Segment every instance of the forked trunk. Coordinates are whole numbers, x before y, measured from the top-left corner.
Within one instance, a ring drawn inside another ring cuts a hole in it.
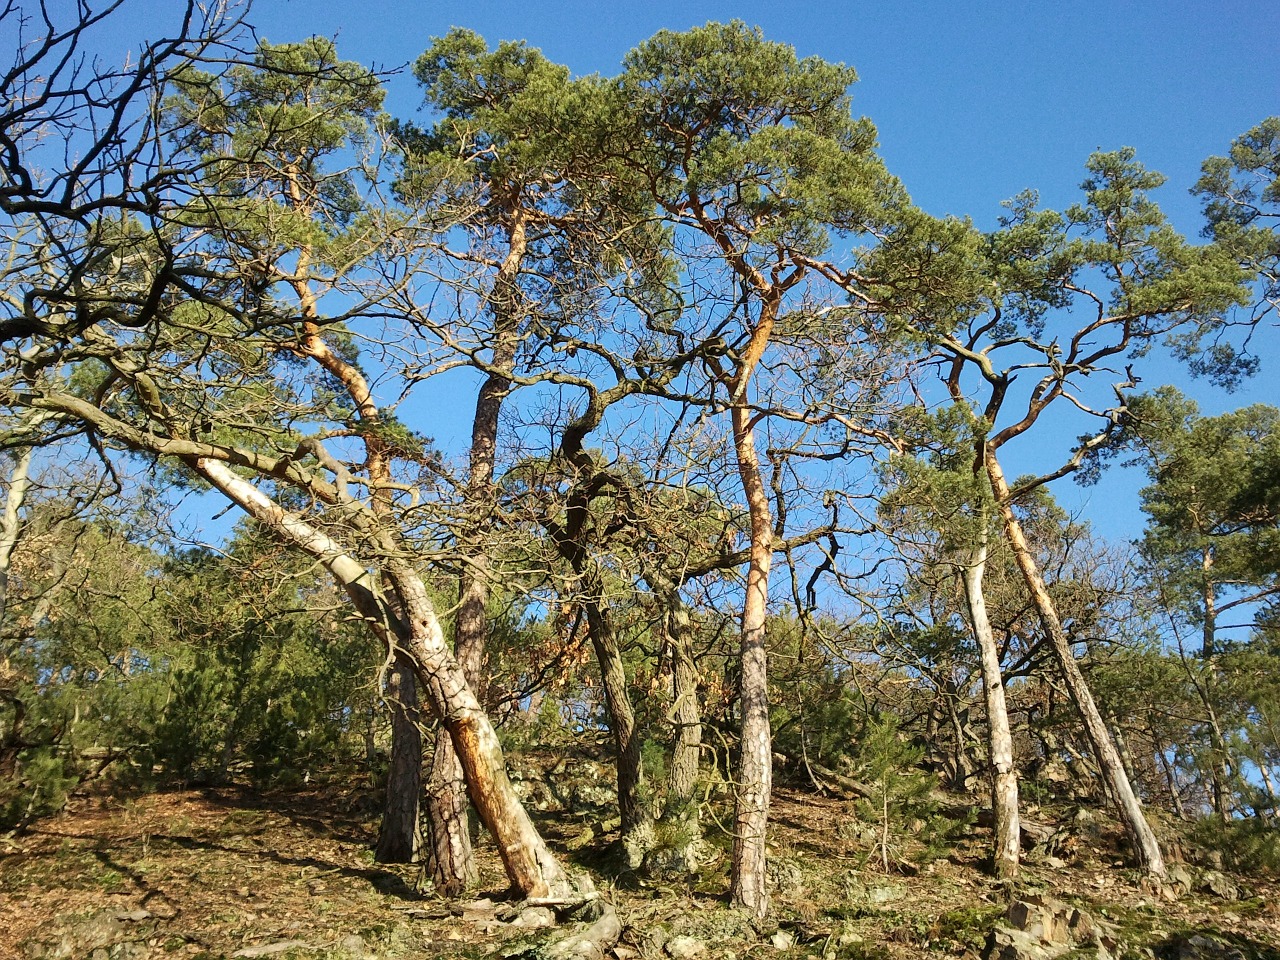
[[[404,615],[402,619],[380,593],[377,577],[323,532],[275,503],[220,462],[195,456],[190,463],[216,487],[266,527],[325,564],[384,643],[406,650],[431,708],[447,727],[466,775],[469,794],[481,820],[490,831],[516,894],[528,898],[566,898],[590,886],[584,877],[577,889],[537,832],[507,776],[503,754],[497,735],[447,646],[439,622],[420,576],[402,560],[387,561],[387,575],[395,587]]]
[[[409,863],[417,860],[422,846],[422,837],[419,812],[422,783],[422,738],[413,665],[402,653],[395,657],[388,679],[386,698],[391,710],[392,747],[382,822],[375,850],[375,861],[382,863]]]
[[[998,648],[988,616],[983,585],[988,552],[987,516],[983,510],[977,543],[963,572],[965,596],[971,623],[980,652],[981,672],[988,720],[989,742],[988,747],[995,832],[993,858],[994,875],[1001,880],[1013,880],[1018,876],[1020,855],[1020,819],[1017,774],[1013,758],[1013,749]]]
[[[1140,866],[1149,875],[1160,878],[1167,874],[1159,844],[1143,812],[1100,711],[1073,655],[1070,644],[1055,607],[1010,501],[1010,490],[994,453],[988,450],[985,463],[1011,548],[1062,673],[1068,692],[1080,713],[1100,771],[1113,799]]]
[[[768,705],[767,661],[765,635],[769,578],[772,556],[772,517],[755,447],[750,409],[741,401],[732,408],[733,435],[740,476],[750,518],[750,555],[741,625],[739,697],[741,746],[738,768],[730,902],[757,917],[765,916],[769,909],[766,862],[766,840],[772,777],[772,744]]]

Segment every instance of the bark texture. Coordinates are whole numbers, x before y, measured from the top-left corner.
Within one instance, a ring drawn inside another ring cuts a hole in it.
[[[1014,764],[1011,732],[1006,703],[999,651],[988,616],[983,585],[988,553],[988,536],[984,512],[976,546],[963,573],[965,596],[971,623],[980,652],[981,672],[988,722],[988,748],[995,832],[993,856],[993,872],[1000,880],[1012,880],[1018,876],[1020,857],[1020,820],[1017,771]]]
[[[600,669],[616,756],[617,788],[622,833],[625,837],[653,820],[652,808],[641,797],[643,774],[641,756],[641,743],[629,694],[623,658],[610,622],[599,596],[593,588],[593,596],[584,603],[589,633]],[[600,588],[597,581],[592,587]]]
[[[543,841],[520,802],[507,775],[498,737],[444,640],[442,629],[421,578],[404,561],[388,560],[385,573],[397,592],[403,619],[380,593],[377,577],[326,534],[274,502],[219,461],[204,457],[192,457],[189,462],[201,475],[261,523],[327,566],[369,624],[390,648],[397,645],[407,652],[430,706],[448,730],[467,778],[469,793],[482,822],[492,834],[515,893],[523,897],[570,897],[590,885],[584,878],[575,885]]]
[[[697,820],[697,809],[690,810],[698,780],[702,737],[701,714],[697,691],[698,674],[693,655],[691,626],[688,611],[673,588],[663,602],[666,638],[671,654],[673,704],[670,717],[676,729],[666,802],[663,813],[664,819]]]
[[[466,556],[459,582],[459,603],[454,632],[454,653],[466,680],[479,699],[484,697],[482,667],[488,632],[487,606],[490,592],[491,562],[485,542],[495,504],[494,476],[501,410],[512,389],[510,375],[518,342],[521,298],[517,280],[527,249],[527,229],[522,215],[513,214],[507,229],[508,246],[490,297],[495,321],[490,370],[477,395],[473,419],[467,482],[464,493],[465,525],[461,540]],[[429,870],[437,889],[447,896],[457,896],[479,881],[469,834],[467,789],[463,769],[446,729],[437,733],[426,798],[431,833],[428,849]]]
[[[737,779],[730,902],[757,917],[764,917],[769,911],[766,860],[766,837],[772,781],[772,744],[768,705],[767,655],[765,641],[768,587],[772,556],[772,518],[755,444],[750,409],[741,401],[732,409],[732,426],[739,473],[750,517],[751,541],[746,591],[741,622],[739,699],[741,715],[741,743]]]
[[[1070,643],[1010,500],[1011,492],[994,452],[988,451],[985,462],[1009,543],[1062,673],[1068,692],[1079,711],[1102,776],[1115,803],[1141,869],[1151,876],[1162,878],[1167,874],[1160,846],[1143,812],[1106,724],[1072,652]]]
[[[375,861],[383,863],[410,863],[417,861],[422,845],[422,836],[419,813],[419,800],[422,789],[422,738],[413,665],[402,653],[395,657],[388,679],[386,698],[391,709],[392,749],[383,815],[375,851]]]

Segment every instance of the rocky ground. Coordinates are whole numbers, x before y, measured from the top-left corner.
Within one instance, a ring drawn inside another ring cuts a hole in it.
[[[707,859],[692,876],[660,880],[641,878],[622,867],[623,858],[601,852],[616,835],[606,807],[592,807],[590,793],[562,797],[533,775],[525,786],[547,836],[576,866],[591,870],[604,898],[615,907],[622,934],[606,955],[616,960],[716,958],[836,958],[997,957],[1006,960],[1142,957],[1280,960],[1280,906],[1274,881],[1179,862],[1169,885],[1151,886],[1125,865],[1115,825],[1090,808],[1030,809],[1041,837],[1016,888],[999,887],[981,869],[990,830],[964,825],[947,854],[917,869],[903,862],[887,873],[877,867],[848,801],[798,789],[779,790],[773,813],[774,920],[755,924],[726,908],[727,842],[710,816]],[[87,957],[97,960],[172,957],[380,958],[483,957],[539,959],[582,923],[506,900],[499,863],[481,841],[482,887],[466,902],[446,902],[418,889],[418,870],[373,864],[374,803],[362,786],[333,784],[261,794],[231,787],[155,794],[129,799],[79,798],[62,815],[0,844],[0,960]],[[1166,824],[1173,858],[1187,860]]]

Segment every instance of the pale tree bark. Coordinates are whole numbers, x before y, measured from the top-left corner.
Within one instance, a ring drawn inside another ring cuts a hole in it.
[[[386,787],[384,810],[375,852],[375,861],[382,863],[409,863],[417,861],[422,845],[419,800],[422,790],[422,744],[416,685],[412,663],[403,653],[397,652],[388,675],[386,700],[390,708],[393,747]]]
[[[468,685],[446,642],[423,581],[405,560],[387,560],[384,575],[395,588],[397,604],[393,605],[381,594],[377,576],[330,537],[295,514],[284,509],[221,462],[206,456],[189,456],[188,464],[261,524],[327,566],[361,614],[389,648],[400,646],[411,660],[431,708],[447,728],[466,775],[470,797],[484,826],[490,831],[516,894],[528,898],[569,898],[591,887],[584,877],[574,883],[541,838],[519,800],[505,770],[505,762],[496,732]]]
[[[998,647],[988,616],[983,585],[988,556],[988,532],[986,511],[982,509],[976,543],[963,573],[964,592],[970,620],[980,654],[981,672],[988,722],[988,752],[995,831],[993,861],[994,875],[1001,880],[1013,880],[1018,876],[1020,856],[1020,819],[1017,770],[1014,764],[1012,737],[1008,715]]]
[[[20,514],[31,486],[30,469],[35,447],[27,446],[19,449],[9,476],[3,514],[0,518],[0,623],[4,623],[8,602],[8,593],[12,557],[20,538],[21,526]]]
[[[1080,713],[1099,768],[1117,809],[1141,869],[1152,877],[1163,878],[1167,873],[1158,841],[1147,820],[1104,720],[1072,652],[1070,643],[1011,502],[1011,492],[994,451],[988,448],[985,458],[985,466],[1011,548],[1062,673],[1068,692]]]
[[[750,518],[750,555],[741,626],[739,698],[741,747],[738,767],[730,898],[733,904],[760,918],[769,912],[769,897],[767,887],[766,839],[772,780],[772,744],[768,705],[768,686],[766,636],[767,601],[773,538],[771,511],[756,449],[751,411],[741,399],[732,408],[732,429],[738,468]]]
[[[31,486],[30,469],[34,451],[31,445],[18,450],[8,481],[8,488],[0,523],[0,627],[4,627],[8,603],[9,585],[12,557],[20,538],[21,530],[21,511]],[[6,730],[0,740],[0,779],[13,779],[17,773],[19,755],[23,747],[22,735],[26,714],[26,704],[19,698],[17,685],[10,686],[11,668],[6,655],[0,662],[0,701],[8,701],[13,714]]]

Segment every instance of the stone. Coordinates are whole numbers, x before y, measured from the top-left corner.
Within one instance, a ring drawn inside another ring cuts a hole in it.
[[[1090,914],[1077,908],[1072,908],[1068,918],[1068,929],[1070,937],[1074,942],[1082,944],[1099,944],[1101,939],[1101,931]]]
[[[778,930],[770,939],[773,946],[780,951],[787,950],[796,944],[796,937],[788,931]]]
[[[1166,944],[1160,951],[1159,955],[1166,960],[1249,960],[1248,956],[1241,950],[1213,937],[1198,934],[1189,936],[1181,936]]]
[[[1071,942],[1069,922],[1073,909],[1058,901],[1048,898],[1032,897],[1025,900],[1014,901],[1009,908],[1007,916],[1012,927],[1048,943],[1057,944],[1067,944]]]
[[[530,929],[540,929],[555,926],[557,921],[554,911],[547,907],[537,906],[523,909],[517,918],[512,922],[512,926]]]
[[[1167,868],[1165,883],[1177,889],[1180,895],[1190,892],[1193,886],[1193,879],[1189,870],[1181,864],[1171,864]]]
[[[1021,930],[1002,927],[996,927],[989,936],[986,948],[983,954],[984,960],[1052,960],[1068,952],[1072,948],[1067,943],[1046,943],[1037,936]]]
[[[696,938],[689,936],[676,936],[667,941],[664,948],[667,954],[674,960],[689,960],[704,955],[707,950],[707,945]]]
[[[1233,901],[1240,898],[1240,891],[1238,887],[1230,878],[1218,871],[1210,870],[1203,874],[1197,889],[1203,892],[1207,892],[1224,900]]]
[[[358,934],[349,934],[344,936],[338,941],[337,949],[342,952],[358,960],[371,960],[374,956],[363,939]]]
[[[906,887],[899,885],[884,885],[867,888],[866,893],[867,901],[873,905],[881,905],[902,899],[906,894]]]

